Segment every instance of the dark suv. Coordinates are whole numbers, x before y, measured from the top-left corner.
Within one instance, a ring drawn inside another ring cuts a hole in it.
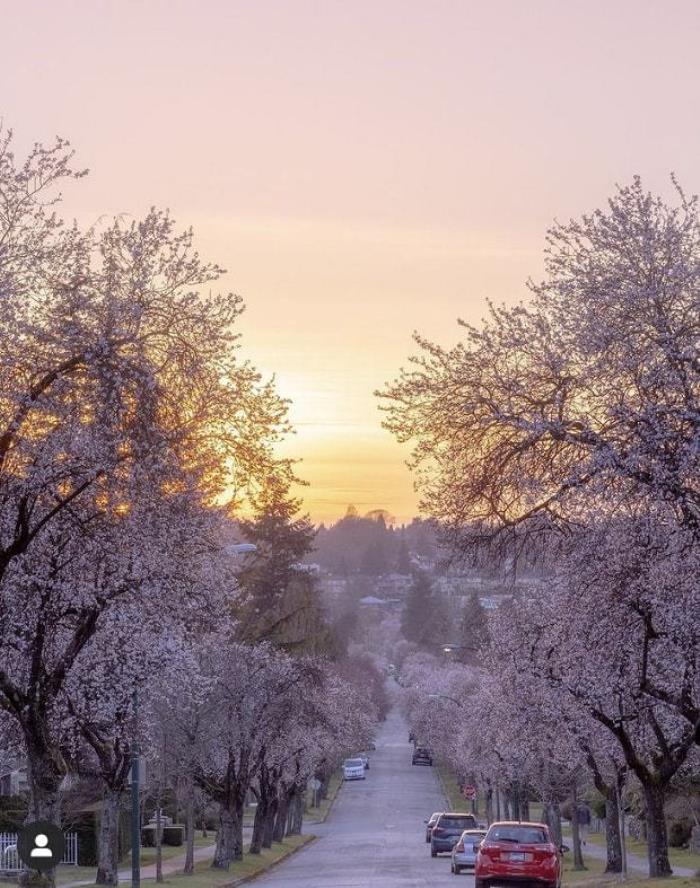
[[[426,747],[417,747],[414,751],[412,757],[412,765],[420,764],[423,765],[428,765],[432,766],[433,763],[432,754]]]
[[[442,852],[451,852],[454,845],[459,839],[464,830],[478,827],[476,819],[472,814],[458,812],[442,813],[432,829],[430,843],[431,856],[435,857]]]

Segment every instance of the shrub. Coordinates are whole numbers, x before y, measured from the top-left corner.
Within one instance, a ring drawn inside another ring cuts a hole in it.
[[[606,813],[605,800],[602,795],[598,794],[589,802],[592,813],[594,816],[600,819],[605,819]]]
[[[671,847],[678,848],[682,848],[687,846],[690,840],[692,827],[689,820],[684,819],[672,821],[669,826],[668,840]]]
[[[79,866],[92,867],[98,865],[98,848],[97,833],[94,821],[92,823],[86,822],[75,827],[75,831],[77,835],[78,847],[78,862]]]
[[[141,845],[144,847],[155,847],[156,841],[156,828],[154,824],[149,826],[143,826],[141,830]]]
[[[184,842],[184,827],[172,825],[173,826],[168,826],[163,829],[163,843],[172,846],[181,846]]]
[[[28,811],[28,802],[25,796],[18,795],[16,796],[0,796],[0,832],[16,832],[22,828]]]

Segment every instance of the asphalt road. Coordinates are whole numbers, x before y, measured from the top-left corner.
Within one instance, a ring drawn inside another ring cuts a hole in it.
[[[433,767],[411,765],[412,746],[408,741],[408,730],[402,716],[393,708],[378,734],[376,750],[371,753],[370,767],[365,780],[344,783],[325,823],[308,827],[320,838],[255,882],[256,886],[268,888],[424,888],[445,885],[473,888],[473,875],[464,873],[457,877],[451,874],[448,854],[432,859],[425,838],[425,821],[433,811],[444,809],[446,803]]]

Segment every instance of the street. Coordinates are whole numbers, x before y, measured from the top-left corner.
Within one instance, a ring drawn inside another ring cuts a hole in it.
[[[376,750],[371,753],[371,766],[365,781],[347,782],[343,785],[326,822],[309,828],[320,838],[255,883],[268,888],[382,888],[421,888],[425,886],[456,885],[473,886],[473,875],[462,874],[459,881],[451,874],[448,854],[432,859],[425,838],[425,821],[433,811],[445,809],[445,802],[435,770],[431,767],[411,765],[412,746],[408,741],[408,729],[397,709],[392,709],[378,733]]]

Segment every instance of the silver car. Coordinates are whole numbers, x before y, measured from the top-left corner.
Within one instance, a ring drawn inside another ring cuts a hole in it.
[[[463,868],[474,868],[478,848],[486,834],[486,830],[480,829],[469,829],[464,830],[456,844],[453,847],[451,854],[451,870],[453,874],[458,875]]]
[[[357,779],[365,779],[365,766],[363,760],[360,758],[351,758],[344,761],[343,766],[343,777],[345,781]]]

